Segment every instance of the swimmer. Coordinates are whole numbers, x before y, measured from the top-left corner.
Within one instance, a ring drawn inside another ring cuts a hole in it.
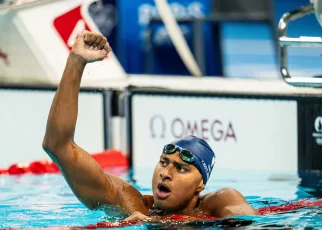
[[[119,207],[128,215],[126,221],[159,219],[175,214],[191,216],[210,216],[223,217],[253,215],[258,215],[257,211],[249,205],[241,193],[231,188],[225,188],[215,192],[201,195],[209,178],[215,162],[215,154],[207,143],[203,140],[194,136],[190,136],[165,144],[164,148],[160,150],[160,159],[155,168],[152,183],[153,195],[142,195],[135,187],[118,177],[105,173],[97,162],[92,158],[90,154],[80,147],[74,141],[74,134],[76,125],[78,106],[78,96],[82,77],[85,66],[89,63],[103,60],[111,50],[106,38],[99,34],[93,32],[83,31],[76,40],[69,54],[63,75],[52,103],[48,118],[46,130],[43,142],[43,149],[60,168],[69,186],[78,199],[90,210],[98,209],[104,205]]]

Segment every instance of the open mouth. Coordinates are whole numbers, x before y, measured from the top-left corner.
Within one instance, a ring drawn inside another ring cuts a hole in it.
[[[158,198],[163,199],[167,198],[170,195],[171,191],[168,186],[165,185],[160,183],[161,184],[158,184],[157,190],[157,194]]]

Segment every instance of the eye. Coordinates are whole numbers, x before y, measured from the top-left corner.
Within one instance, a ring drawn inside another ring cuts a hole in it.
[[[159,162],[162,167],[166,167],[167,165],[167,163],[165,161],[161,160]]]
[[[177,169],[180,173],[184,173],[188,171],[188,169],[182,166],[178,166],[176,167]]]

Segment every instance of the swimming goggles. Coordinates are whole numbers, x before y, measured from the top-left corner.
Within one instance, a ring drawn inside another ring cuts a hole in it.
[[[195,162],[196,159],[194,155],[189,151],[176,145],[172,144],[168,144],[164,146],[163,151],[164,154],[172,154],[178,151],[179,153],[180,158],[184,161],[191,164],[191,163]]]

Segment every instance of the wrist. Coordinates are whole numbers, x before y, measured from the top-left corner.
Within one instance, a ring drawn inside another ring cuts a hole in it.
[[[84,68],[85,68],[86,64],[87,64],[84,58],[72,52],[71,51],[68,57],[68,63],[72,64],[74,66],[78,66]]]

